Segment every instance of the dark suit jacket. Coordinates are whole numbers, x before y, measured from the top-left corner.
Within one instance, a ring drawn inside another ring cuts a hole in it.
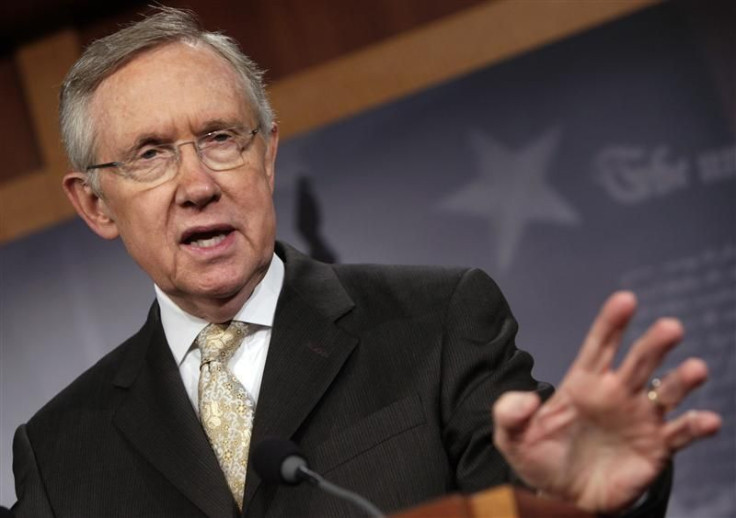
[[[277,252],[286,262],[286,278],[279,302],[254,425],[252,444],[267,436],[291,438],[301,446],[313,468],[335,482],[362,493],[388,513],[452,491],[474,491],[510,480],[510,469],[493,446],[490,407],[499,394],[510,389],[537,390],[545,397],[552,389],[531,379],[532,358],[513,346],[517,326],[496,284],[478,270],[372,266],[332,266],[314,262],[288,247],[277,245]],[[113,517],[236,517],[239,513],[185,390],[160,324],[158,307],[154,303],[144,328],[72,383],[16,432],[14,446],[18,517],[94,518]],[[359,511],[310,487],[268,487],[252,470],[248,472],[243,513],[249,517],[361,515]]]

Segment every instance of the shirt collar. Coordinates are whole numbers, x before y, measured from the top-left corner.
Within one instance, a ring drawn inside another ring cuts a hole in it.
[[[196,337],[209,322],[189,314],[176,305],[158,286],[154,284],[155,293],[160,308],[162,327],[176,362],[180,365],[193,343]],[[266,327],[272,327],[277,303],[284,280],[284,263],[275,253],[269,267],[262,281],[257,285],[252,294],[233,319]]]

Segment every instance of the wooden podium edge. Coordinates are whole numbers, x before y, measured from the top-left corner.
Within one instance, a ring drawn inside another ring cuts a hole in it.
[[[435,517],[450,518],[594,518],[595,516],[563,502],[537,496],[529,491],[508,485],[504,485],[470,495],[454,494],[390,515],[394,518],[431,518]]]

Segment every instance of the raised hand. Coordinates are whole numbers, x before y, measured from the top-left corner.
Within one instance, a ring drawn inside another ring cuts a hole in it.
[[[716,433],[722,422],[717,413],[694,410],[668,421],[666,417],[688,394],[707,379],[707,367],[701,359],[687,359],[664,377],[657,387],[648,386],[649,380],[668,352],[682,339],[683,329],[678,320],[666,318],[658,320],[635,342],[619,367],[614,369],[612,363],[625,329],[635,311],[636,299],[630,292],[619,292],[610,297],[595,320],[578,355],[555,394],[543,405],[535,393],[510,392],[501,397],[494,406],[494,442],[520,477],[531,486],[552,497],[564,499],[590,511],[609,512],[625,509],[640,497],[662,471],[673,454],[698,439]]]

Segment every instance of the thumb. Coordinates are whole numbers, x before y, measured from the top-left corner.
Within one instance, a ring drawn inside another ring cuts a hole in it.
[[[532,417],[540,406],[541,402],[539,396],[534,392],[507,392],[500,397],[493,407],[494,433],[496,443],[500,446],[506,445],[510,442],[515,442],[525,431]]]

